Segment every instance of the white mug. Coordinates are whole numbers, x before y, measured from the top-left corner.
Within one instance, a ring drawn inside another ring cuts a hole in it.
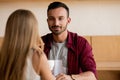
[[[54,66],[54,60],[48,60],[49,65],[51,72],[53,70]]]
[[[62,60],[48,60],[49,65],[50,69],[55,77],[57,75],[60,73],[65,73],[64,66],[63,68]]]
[[[62,60],[55,60],[54,65],[54,71],[53,71],[55,76],[59,74],[60,73],[64,73],[63,67]]]

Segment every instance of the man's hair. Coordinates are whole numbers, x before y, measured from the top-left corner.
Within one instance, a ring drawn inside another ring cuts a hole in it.
[[[69,18],[69,9],[67,5],[61,2],[56,2],[58,1],[50,3],[49,7],[48,5],[47,14],[49,10],[57,8],[62,7],[67,11],[68,15]]]

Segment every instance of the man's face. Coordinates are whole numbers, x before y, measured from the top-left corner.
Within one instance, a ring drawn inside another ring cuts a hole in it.
[[[52,9],[48,11],[48,19],[47,20],[49,28],[52,32],[53,34],[58,35],[65,31],[67,28],[68,22],[69,24],[71,19],[68,17],[68,14],[66,10],[64,8],[60,7],[58,8]]]

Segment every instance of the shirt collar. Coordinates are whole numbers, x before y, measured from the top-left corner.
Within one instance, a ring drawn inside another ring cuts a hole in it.
[[[73,39],[75,35],[76,34],[71,33],[73,32],[66,31],[68,32],[67,39],[66,46],[73,51],[75,51],[74,39]],[[47,46],[51,48],[51,44],[53,43],[53,38],[52,33],[51,33],[48,39]]]

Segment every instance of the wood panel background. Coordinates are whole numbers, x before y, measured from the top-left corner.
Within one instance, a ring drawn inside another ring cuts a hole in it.
[[[95,59],[97,63],[97,69],[100,70],[120,70],[120,36],[92,36],[92,38],[91,42],[92,40],[91,44],[93,48],[93,52],[95,57]]]
[[[96,60],[99,61],[119,61],[120,63],[120,36],[93,36],[92,39],[92,43],[93,51],[95,54]]]

